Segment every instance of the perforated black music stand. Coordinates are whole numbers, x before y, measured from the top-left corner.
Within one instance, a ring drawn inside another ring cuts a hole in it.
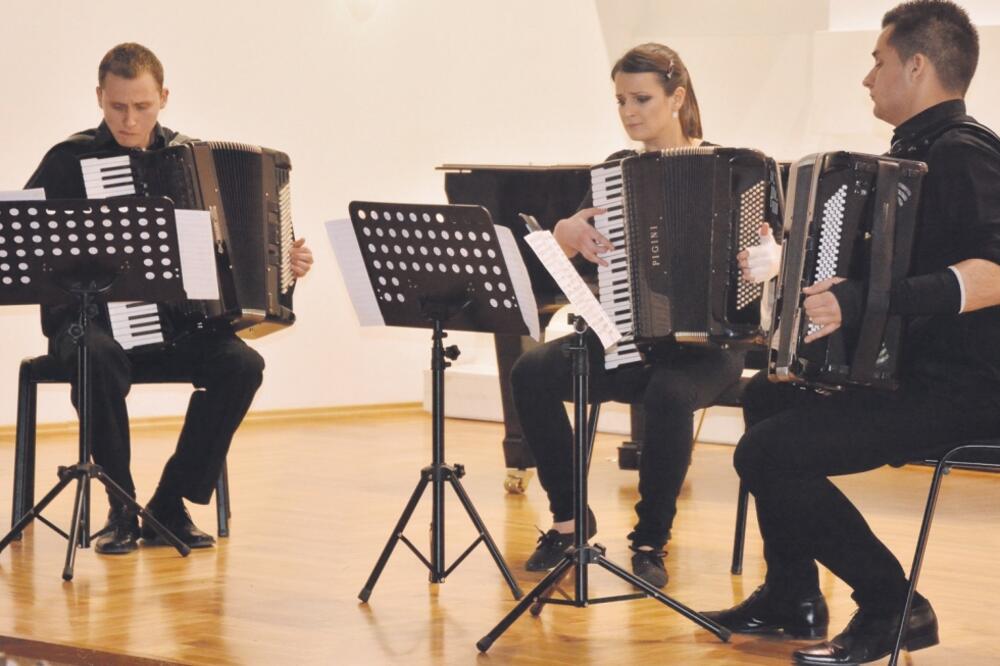
[[[99,313],[99,304],[109,299],[170,301],[184,298],[180,257],[173,204],[167,199],[126,197],[110,200],[13,201],[0,203],[0,305],[27,304],[55,305],[76,302],[79,316],[68,332],[77,344],[77,378],[79,426],[79,458],[76,464],[58,467],[59,482],[13,526],[0,543],[0,552],[36,518],[68,540],[66,559],[62,577],[69,582],[73,576],[76,548],[90,546],[89,517],[90,478],[98,479],[118,501],[137,514],[185,557],[191,550],[107,475],[100,466],[89,461],[92,449],[89,339],[89,322]],[[72,520],[68,534],[40,514],[51,501],[75,479],[77,484]]]
[[[485,544],[516,600],[523,594],[459,479],[464,475],[464,466],[444,463],[444,371],[459,354],[457,346],[443,347],[444,329],[519,334],[528,333],[499,238],[486,209],[476,206],[417,205],[367,202],[350,203],[351,220],[373,297],[384,325],[432,329],[432,463],[421,470],[420,479],[358,598],[366,603],[398,541],[402,541],[429,570],[430,583],[441,583],[480,542]],[[480,535],[450,566],[445,566],[444,490],[446,482],[451,485]],[[427,485],[432,486],[432,506],[430,559],[426,558],[403,533]]]

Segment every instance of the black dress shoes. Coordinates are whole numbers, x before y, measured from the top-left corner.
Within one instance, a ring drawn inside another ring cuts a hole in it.
[[[865,663],[881,659],[891,653],[896,641],[901,613],[879,614],[859,609],[843,632],[826,642],[796,651],[794,655],[796,663],[820,665],[849,665]],[[905,649],[912,651],[936,645],[939,641],[937,619],[928,601],[919,595],[915,597],[904,641]]]
[[[721,611],[713,611],[702,613],[708,618],[735,633],[748,634],[774,634],[781,633],[792,638],[820,638],[826,635],[828,627],[829,617],[824,597],[820,594],[796,599],[780,597],[766,584],[761,586],[743,602],[732,608]]]
[[[185,544],[191,548],[208,548],[214,545],[215,539],[194,525],[190,515],[181,500],[166,506],[158,504],[154,500],[146,507],[146,511],[150,513]],[[170,542],[159,535],[147,521],[143,521],[141,535],[145,544],[155,546],[170,546]]]
[[[535,549],[526,562],[525,569],[531,572],[537,572],[550,571],[562,560],[566,552],[575,542],[575,533],[561,533],[553,529],[541,534]],[[596,517],[588,507],[588,522],[587,539],[592,538],[596,533]]]
[[[121,507],[114,507],[109,511],[107,524],[99,533],[94,546],[96,553],[113,555],[124,554],[134,551],[138,548],[138,541],[140,534],[139,523],[136,514]]]

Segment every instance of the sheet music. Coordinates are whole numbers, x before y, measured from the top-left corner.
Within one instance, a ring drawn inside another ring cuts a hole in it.
[[[384,326],[384,320],[370,281],[356,237],[352,221],[348,218],[329,221],[325,223],[328,236],[341,270],[352,303],[362,326]]]
[[[575,312],[584,318],[598,336],[606,349],[616,343],[622,337],[598,301],[582,279],[552,235],[550,231],[536,231],[525,236],[525,240],[535,253],[569,300]]]
[[[496,234],[520,309],[524,321],[532,338],[540,342],[540,325],[538,317],[538,310],[530,280],[515,239],[510,229],[494,224]]]
[[[214,239],[209,212],[198,210],[175,209],[176,226],[182,273],[183,285],[188,298],[194,300],[219,300],[219,294],[216,267]]]
[[[6,191],[0,191],[0,201],[25,201],[44,200],[46,199],[44,188],[31,188],[33,189]]]

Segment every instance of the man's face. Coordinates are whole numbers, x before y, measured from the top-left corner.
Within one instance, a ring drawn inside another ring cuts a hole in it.
[[[863,85],[869,89],[874,105],[873,112],[876,117],[896,127],[910,117],[915,91],[914,83],[907,70],[906,63],[902,62],[898,52],[888,42],[894,27],[890,25],[881,32],[878,38],[872,55],[875,61],[874,65],[863,81]]]
[[[117,143],[123,147],[145,149],[152,143],[154,130],[159,112],[166,104],[168,93],[166,88],[161,89],[150,72],[144,71],[138,77],[130,79],[121,77],[111,73],[106,74],[102,85],[97,88],[97,99],[107,125]]]

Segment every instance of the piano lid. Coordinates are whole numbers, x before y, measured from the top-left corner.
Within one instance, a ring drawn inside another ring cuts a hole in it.
[[[533,165],[535,164],[520,165],[482,164],[447,163],[436,167],[435,170],[450,171],[570,171],[589,170],[590,165],[580,164]]]

